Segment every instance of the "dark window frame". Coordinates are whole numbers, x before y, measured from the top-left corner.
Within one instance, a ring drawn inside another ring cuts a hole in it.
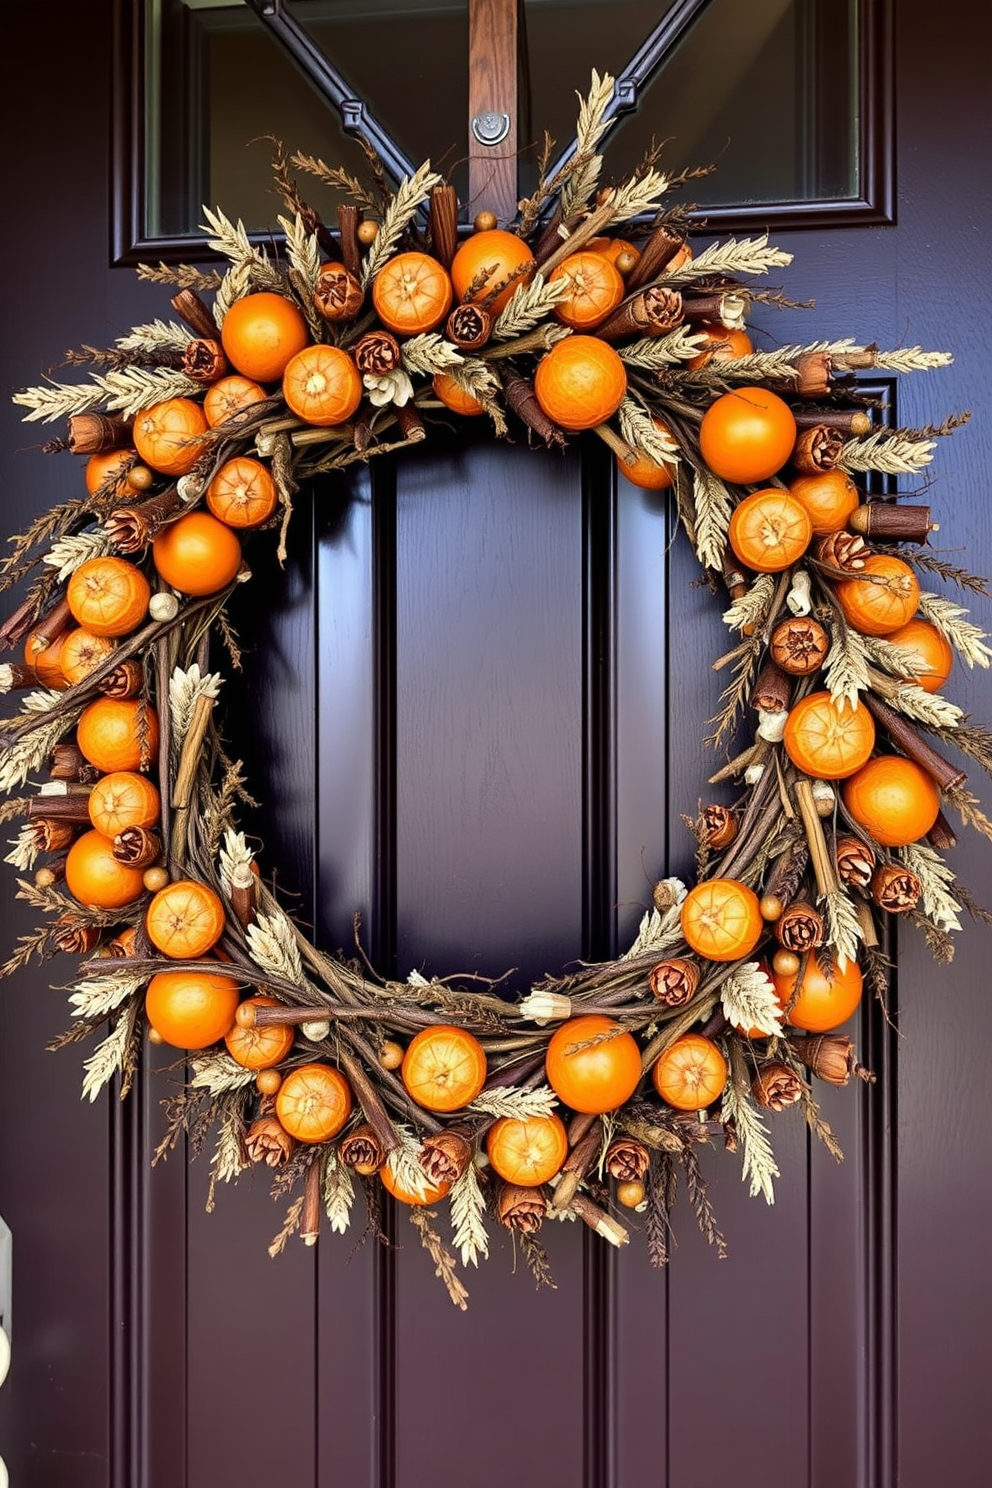
[[[860,194],[853,198],[770,203],[704,210],[708,228],[718,234],[768,229],[776,231],[894,224],[893,136],[894,118],[892,0],[857,0],[858,94],[857,160]],[[150,236],[146,227],[145,21],[142,0],[115,0],[113,94],[112,256],[114,265],[132,265],[150,258],[171,262],[205,255],[202,238],[193,234]],[[249,6],[340,114],[344,131],[367,134],[397,178],[411,168],[410,162],[283,6],[283,0],[246,0]],[[617,113],[636,109],[638,94],[659,62],[709,0],[680,0],[619,76]]]

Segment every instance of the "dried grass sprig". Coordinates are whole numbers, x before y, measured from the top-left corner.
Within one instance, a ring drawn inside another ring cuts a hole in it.
[[[327,165],[321,158],[295,151],[289,158],[290,164],[320,180],[323,184],[335,191],[343,192],[361,207],[371,211],[377,209],[377,201],[360,179],[342,168]]]
[[[960,915],[962,906],[952,891],[955,884],[955,876],[938,852],[921,841],[898,849],[897,855],[910,871],[916,875],[922,887],[922,903],[925,914],[945,933],[962,930]]]
[[[499,1118],[510,1118],[520,1120],[535,1116],[549,1116],[555,1111],[557,1099],[550,1087],[543,1085],[533,1089],[525,1089],[509,1086],[484,1091],[469,1104],[469,1110]]]
[[[768,233],[756,238],[740,240],[731,239],[713,244],[680,268],[664,273],[665,282],[682,283],[711,276],[732,277],[739,275],[765,275],[773,268],[786,267],[792,263],[794,254],[769,245]]]
[[[567,222],[590,198],[597,187],[602,166],[602,156],[596,151],[615,120],[604,115],[613,97],[615,80],[608,72],[601,75],[593,68],[589,93],[585,96],[579,95],[579,106],[576,133],[576,149],[571,173],[562,190],[560,204],[563,219]]]
[[[12,397],[14,404],[30,409],[23,422],[51,422],[103,407],[129,418],[145,407],[172,397],[187,397],[199,393],[200,385],[180,371],[169,368],[145,369],[133,366],[94,376],[91,382],[72,385],[55,382],[23,390]]]
[[[489,1251],[489,1237],[485,1226],[486,1200],[479,1183],[477,1171],[474,1162],[470,1162],[461,1176],[452,1187],[449,1197],[453,1243],[458,1250],[463,1266],[477,1266],[480,1258],[487,1259]]]
[[[697,355],[706,344],[708,338],[703,334],[694,332],[687,326],[679,326],[676,330],[658,338],[644,338],[616,348],[626,365],[649,370],[657,370],[686,361]]]
[[[464,1312],[467,1308],[469,1293],[457,1274],[455,1258],[429,1223],[433,1212],[416,1207],[410,1210],[410,1222],[419,1233],[422,1244],[434,1263],[436,1276],[443,1281],[451,1301]]]
[[[731,496],[724,482],[703,466],[693,470],[693,498],[696,554],[703,566],[719,570],[722,564],[732,508]]]
[[[769,1036],[781,1034],[782,1011],[774,985],[759,963],[751,961],[738,964],[720,986],[720,997],[724,1013],[730,1024],[741,1029],[759,1029],[762,1034]]]
[[[414,336],[402,343],[401,351],[403,368],[410,374],[422,373],[430,376],[463,364],[465,357],[452,344],[435,331]]]
[[[141,263],[136,267],[137,279],[155,283],[172,285],[182,288],[190,288],[204,292],[212,292],[219,288],[222,276],[217,270],[204,270],[195,266],[183,264],[171,265],[161,262],[156,266]]]
[[[987,669],[992,663],[992,648],[985,644],[988,638],[986,632],[965,618],[970,613],[967,609],[933,593],[923,592],[920,597],[919,606],[920,613],[935,626],[954,648],[969,667],[979,666]]]
[[[191,329],[177,322],[167,322],[157,317],[155,321],[133,327],[127,334],[116,339],[115,345],[123,351],[152,351],[165,348],[182,352],[194,335]]]
[[[769,1205],[774,1204],[774,1181],[780,1174],[769,1138],[769,1133],[750,1095],[750,1086],[742,1052],[735,1041],[729,1045],[730,1077],[724,1092],[720,1120],[732,1124],[738,1140],[742,1162],[742,1177],[749,1185],[749,1195],[753,1198],[760,1193]]]
[[[323,1204],[333,1233],[342,1234],[349,1228],[355,1199],[355,1188],[350,1170],[340,1160],[334,1149],[328,1149],[324,1157],[322,1192]]]
[[[362,288],[367,288],[394,251],[404,231],[434,187],[443,184],[443,177],[431,169],[429,160],[423,163],[412,176],[403,178],[386,209],[377,236],[362,263],[360,277]]]
[[[556,305],[569,294],[569,282],[564,278],[548,282],[538,271],[528,283],[519,282],[494,324],[492,334],[495,341],[507,341],[522,335],[536,326],[548,316]]]
[[[937,440],[930,438],[912,438],[903,430],[882,429],[868,435],[849,440],[844,445],[838,468],[852,472],[876,472],[893,475],[918,473],[932,462]]]

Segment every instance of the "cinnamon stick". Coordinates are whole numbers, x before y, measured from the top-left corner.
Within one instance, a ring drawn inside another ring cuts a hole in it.
[[[346,269],[356,277],[360,277],[361,261],[361,249],[357,234],[357,230],[361,219],[360,209],[356,205],[349,203],[339,204],[337,211],[342,260]]]
[[[942,792],[959,788],[966,779],[966,772],[943,758],[924,740],[909,721],[870,692],[865,692],[864,701],[878,724],[884,728],[891,739],[905,755],[929,773]]]
[[[194,290],[186,288],[179,291],[171,300],[172,307],[176,312],[190,327],[198,337],[212,340],[217,338],[218,327],[208,306]]]
[[[70,416],[68,422],[68,448],[73,454],[88,455],[127,446],[131,443],[131,428],[123,419],[104,414],[90,412]]]
[[[597,337],[612,342],[635,336],[650,337],[663,335],[679,326],[684,319],[682,296],[678,291],[654,287],[642,291],[622,303],[618,308],[596,331]]]
[[[871,501],[856,508],[849,518],[848,525],[853,532],[884,541],[907,541],[919,543],[926,542],[930,532],[939,530],[939,525],[931,522],[931,509],[928,505],[904,506],[884,501]]]
[[[630,291],[636,290],[662,274],[666,266],[683,246],[684,238],[677,234],[669,227],[663,224],[654,230],[641,249],[639,260],[627,278],[627,286]]]
[[[824,897],[838,890],[839,885],[833,860],[827,846],[821,820],[817,814],[811,781],[806,776],[800,776],[795,780],[794,793],[802,818],[810,853],[810,857],[819,894]]]
[[[871,426],[870,418],[863,410],[845,409],[792,409],[797,429],[803,429],[824,425],[847,434],[866,434]]]
[[[381,1099],[358,1059],[345,1049],[339,1049],[338,1060],[348,1079],[367,1120],[376,1133],[386,1156],[400,1147],[401,1141]]]
[[[458,204],[457,193],[454,187],[446,183],[433,188],[430,195],[430,229],[433,254],[445,267],[449,267],[457,249],[458,233]]]
[[[524,423],[542,438],[547,445],[557,444],[564,445],[565,437],[561,430],[547,417],[537,400],[532,381],[508,366],[502,373],[503,390],[507,403]]]
[[[319,1234],[321,1203],[321,1174],[322,1164],[319,1154],[315,1154],[306,1172],[304,1191],[304,1199],[301,1217],[300,1235],[305,1245],[312,1246],[316,1244]]]

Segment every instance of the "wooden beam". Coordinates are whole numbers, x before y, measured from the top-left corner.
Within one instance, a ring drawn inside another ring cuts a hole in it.
[[[518,0],[469,0],[469,171],[470,215],[486,210],[492,211],[503,226],[515,216],[517,199],[517,36]],[[483,142],[488,135],[498,132],[495,127],[502,116],[508,116],[508,129],[495,145]]]

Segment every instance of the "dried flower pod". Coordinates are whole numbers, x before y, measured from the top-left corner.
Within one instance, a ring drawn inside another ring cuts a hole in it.
[[[496,1208],[498,1219],[506,1228],[528,1234],[534,1234],[540,1229],[547,1212],[547,1205],[543,1189],[502,1183],[497,1196]]]
[[[539,1026],[544,1026],[553,1021],[561,1021],[570,1017],[572,1012],[572,1001],[567,995],[538,989],[531,992],[520,1002],[518,1010],[522,1017],[534,1022]]]
[[[354,319],[360,311],[364,296],[359,280],[340,263],[325,263],[321,268],[312,295],[314,307],[319,315],[328,322],[337,323]]]
[[[677,879],[667,878],[654,883],[652,891],[652,901],[655,908],[662,914],[680,903],[685,893],[684,885]]]
[[[772,632],[769,645],[772,659],[781,670],[792,676],[806,676],[818,670],[823,663],[829,650],[830,640],[823,626],[810,617],[794,617],[778,624]]]
[[[52,943],[58,950],[75,955],[85,955],[90,953],[99,942],[100,932],[97,927],[78,923],[68,916],[62,916],[55,922],[57,927],[52,936]]]
[[[458,1131],[448,1130],[426,1136],[418,1156],[418,1162],[431,1184],[455,1183],[464,1173],[473,1157],[471,1143]]]
[[[99,691],[110,698],[125,699],[137,696],[141,691],[143,683],[143,669],[137,661],[130,659],[117,666],[102,679],[98,686]]]
[[[474,350],[485,344],[489,337],[492,326],[492,316],[481,306],[473,304],[463,304],[455,307],[448,317],[445,329],[448,339],[462,350]]]
[[[622,1136],[615,1139],[610,1145],[606,1153],[605,1164],[606,1170],[610,1176],[619,1182],[637,1182],[644,1178],[650,1166],[650,1151],[644,1143],[631,1137]]]
[[[712,803],[703,809],[703,821],[708,845],[715,851],[722,851],[736,838],[739,824],[737,813],[733,809],[720,804]]]
[[[204,383],[214,383],[227,374],[229,367],[221,343],[214,338],[195,338],[186,343],[183,352],[182,371],[193,380]]]
[[[787,1066],[778,1062],[769,1062],[760,1066],[752,1082],[752,1094],[759,1105],[774,1111],[780,1111],[798,1102],[802,1094],[802,1082],[797,1074]]]
[[[355,365],[361,374],[383,375],[399,367],[401,356],[399,342],[388,331],[376,330],[363,335],[355,345],[353,354]]]
[[[144,869],[157,862],[162,852],[162,844],[158,835],[148,829],[137,827],[130,827],[114,836],[112,851],[115,860],[129,867],[137,869]]]
[[[246,1134],[245,1143],[247,1155],[252,1163],[264,1162],[271,1168],[281,1167],[290,1159],[295,1147],[295,1141],[284,1129],[274,1116],[262,1116],[254,1121]]]
[[[847,572],[856,572],[864,568],[869,551],[862,537],[853,533],[841,531],[824,535],[818,538],[814,546],[815,556],[820,563]]]
[[[824,927],[822,917],[812,905],[804,901],[796,901],[785,909],[775,924],[776,938],[785,949],[801,954],[815,948],[823,943]]]
[[[791,1041],[791,1046],[797,1058],[817,1077],[835,1086],[846,1086],[852,1073],[868,1076],[856,1060],[854,1043],[848,1035],[828,1034],[795,1039]]]
[[[917,875],[902,865],[889,864],[879,866],[871,880],[871,897],[878,906],[889,913],[906,913],[914,910],[922,895],[922,885]]]
[[[386,1154],[382,1144],[374,1128],[368,1122],[358,1127],[341,1141],[338,1147],[338,1156],[344,1165],[353,1169],[362,1176],[370,1176],[379,1171],[385,1160]]]
[[[49,773],[53,779],[89,784],[94,784],[101,773],[86,761],[78,747],[74,742],[55,744],[49,759]]]
[[[699,968],[693,961],[682,958],[676,958],[660,962],[653,967],[649,976],[649,984],[652,992],[659,1002],[668,1007],[682,1007],[690,1001],[696,990],[699,980]]]
[[[865,890],[870,883],[875,869],[876,859],[872,849],[860,839],[852,835],[845,835],[837,839],[835,850],[835,859],[838,875],[842,883]]]
[[[106,949],[108,956],[113,959],[124,959],[138,955],[147,953],[144,947],[140,945],[137,927],[132,926],[111,939],[107,944]]]
[[[30,824],[30,828],[34,845],[38,851],[49,852],[58,852],[68,847],[76,835],[76,828],[68,821],[41,818],[33,820]]]
[[[835,429],[823,424],[799,431],[790,459],[795,470],[802,474],[819,474],[834,468],[840,460],[844,446],[843,436]]]

